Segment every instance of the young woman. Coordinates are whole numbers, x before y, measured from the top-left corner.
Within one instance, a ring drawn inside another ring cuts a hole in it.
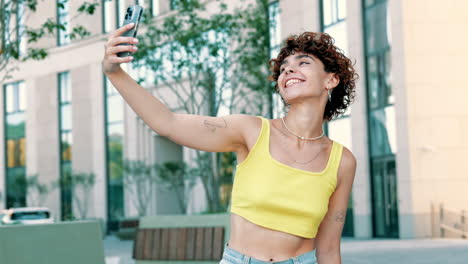
[[[122,51],[136,52],[137,48],[131,45],[117,46],[121,43],[137,44],[135,39],[119,36],[134,25],[128,25],[118,29],[110,36],[105,48],[103,71],[130,106],[153,130],[179,144],[196,149],[214,152],[236,152],[238,163],[232,194],[230,239],[224,250],[222,264],[265,263],[341,264],[340,240],[357,163],[352,153],[340,144],[324,136],[323,123],[344,112],[350,104],[354,96],[355,81],[357,77],[351,62],[333,44],[333,40],[328,34],[307,32],[287,39],[277,58],[270,61],[272,72],[270,79],[276,83],[276,88],[289,110],[285,117],[271,120],[247,115],[232,115],[221,117],[214,117],[173,113],[157,99],[136,83],[119,65],[131,61],[132,57],[119,59],[115,54]]]

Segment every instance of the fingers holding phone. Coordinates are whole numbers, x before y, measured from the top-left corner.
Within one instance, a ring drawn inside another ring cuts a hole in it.
[[[105,45],[105,53],[103,61],[103,69],[104,73],[112,73],[119,69],[120,63],[126,63],[133,60],[132,54],[137,51],[137,47],[134,45],[138,43],[136,36],[140,20],[143,10],[143,8],[139,6],[129,6],[125,16],[124,25],[111,33],[107,42]]]

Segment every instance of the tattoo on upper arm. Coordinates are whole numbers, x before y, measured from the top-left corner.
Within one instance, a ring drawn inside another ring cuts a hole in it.
[[[335,221],[338,222],[344,223],[345,222],[346,212],[347,211],[341,210],[343,211],[339,211],[335,213],[334,218]]]
[[[222,117],[219,117],[223,120],[219,122],[217,122],[205,120],[204,119],[203,123],[207,128],[211,130],[211,132],[215,132],[217,128],[227,128],[227,124],[226,120]],[[216,120],[217,121],[220,119]]]

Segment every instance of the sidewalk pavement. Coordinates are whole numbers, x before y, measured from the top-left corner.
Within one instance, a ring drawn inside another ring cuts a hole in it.
[[[397,239],[393,240],[385,239],[365,239],[343,238],[342,243],[342,264],[468,264],[468,240],[446,239]],[[134,260],[131,258],[133,246],[133,241],[121,241],[117,238],[113,236],[107,236],[104,241],[106,264],[134,264]]]

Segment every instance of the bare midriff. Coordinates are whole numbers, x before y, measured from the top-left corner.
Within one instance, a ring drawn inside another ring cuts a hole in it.
[[[315,239],[306,238],[270,229],[257,225],[238,215],[231,213],[231,225],[230,238],[228,243],[228,247],[236,251],[259,260],[273,262],[285,260],[306,253],[315,249]]]

